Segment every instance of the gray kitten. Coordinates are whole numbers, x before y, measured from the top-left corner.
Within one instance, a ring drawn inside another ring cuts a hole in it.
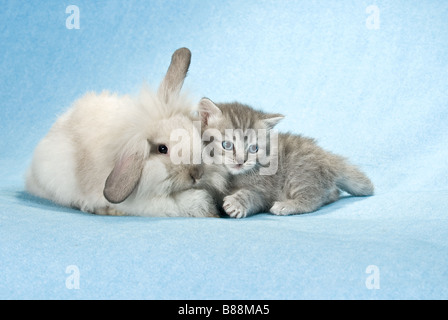
[[[271,129],[284,117],[279,114],[270,114],[255,110],[249,106],[238,103],[219,104],[215,105],[211,100],[204,98],[200,104],[200,110],[207,147],[203,150],[215,163],[220,162],[224,164],[230,174],[230,194],[223,199],[223,209],[230,217],[241,218],[262,212],[270,212],[276,215],[288,215],[312,212],[323,206],[339,199],[340,189],[354,196],[368,196],[373,194],[374,187],[369,178],[355,166],[350,164],[342,157],[324,150],[316,144],[315,140],[290,133],[278,134]]]

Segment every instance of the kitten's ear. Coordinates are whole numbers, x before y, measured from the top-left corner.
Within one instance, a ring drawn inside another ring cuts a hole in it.
[[[262,120],[265,125],[270,129],[274,128],[285,116],[280,114],[265,114]]]
[[[222,116],[222,112],[210,99],[206,98],[202,98],[200,101],[199,106],[199,113],[202,120],[202,125],[206,126],[209,124],[210,120],[215,118],[216,119]]]

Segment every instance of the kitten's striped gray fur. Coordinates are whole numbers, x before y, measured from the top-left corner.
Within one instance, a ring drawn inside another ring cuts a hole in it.
[[[200,104],[200,110],[205,128],[213,128],[220,131],[223,140],[215,139],[209,143],[217,144],[216,149],[224,141],[231,138],[225,135],[227,129],[236,129],[241,130],[242,134],[232,137],[235,144],[244,145],[244,161],[238,159],[236,151],[225,151],[227,156],[234,160],[225,165],[231,174],[231,191],[224,199],[223,208],[230,217],[241,218],[261,212],[270,212],[277,215],[288,215],[312,212],[324,205],[336,201],[340,195],[340,189],[356,196],[368,196],[373,194],[374,186],[366,175],[344,158],[324,150],[312,139],[290,133],[278,134],[278,143],[268,142],[265,149],[257,152],[266,152],[274,160],[278,160],[278,165],[274,174],[270,175],[261,175],[260,171],[263,167],[255,156],[247,151],[249,145],[257,142],[253,134],[254,130],[263,129],[270,130],[284,117],[279,114],[270,114],[255,110],[248,106],[236,102],[215,105],[210,99],[203,98]],[[274,150],[279,152],[274,156]]]

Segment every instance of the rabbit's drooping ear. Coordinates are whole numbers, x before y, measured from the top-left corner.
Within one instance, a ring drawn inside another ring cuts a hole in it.
[[[202,121],[202,125],[207,126],[208,124],[210,119],[214,118],[218,118],[222,116],[222,112],[210,99],[206,98],[202,98],[200,101],[198,110]]]
[[[118,160],[113,169],[106,180],[103,192],[104,195],[107,200],[112,203],[121,203],[133,192],[139,181],[142,173],[144,160],[142,155],[136,153],[128,156],[125,155]]]
[[[158,95],[161,100],[167,103],[170,99],[170,97],[176,97],[179,93],[182,87],[185,77],[186,77],[191,60],[191,51],[187,48],[180,48],[174,52],[172,56],[171,63],[165,76],[159,87],[158,91]]]

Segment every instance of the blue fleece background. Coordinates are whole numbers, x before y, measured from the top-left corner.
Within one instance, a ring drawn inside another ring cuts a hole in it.
[[[138,1],[27,1],[3,0],[0,5],[0,178],[0,298],[78,299],[101,298],[202,299],[299,299],[303,298],[346,299],[448,299],[448,1],[292,1],[280,0],[210,1],[206,0]],[[36,145],[60,114],[85,92],[108,90],[121,93],[137,93],[143,80],[156,87],[164,74],[174,50],[183,46],[190,48],[193,54],[189,75],[184,86],[197,100],[204,95],[218,102],[238,100],[268,111],[281,112],[287,116],[278,128],[315,137],[324,148],[346,156],[361,167],[376,184],[376,196],[365,198],[346,197],[312,214],[284,217],[262,214],[242,220],[220,219],[109,217],[91,215],[55,205],[24,193],[23,176]],[[73,4],[80,9],[80,30],[66,28],[66,7]],[[365,9],[372,4],[379,8],[380,28],[371,30],[365,24],[371,15]],[[73,274],[67,267],[74,265],[79,269],[79,290],[70,290],[65,284]],[[380,289],[367,289],[371,274],[365,272],[369,265],[377,266]]]

